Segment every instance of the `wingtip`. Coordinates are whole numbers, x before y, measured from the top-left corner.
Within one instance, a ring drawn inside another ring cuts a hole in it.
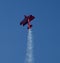
[[[19,24],[22,25],[22,23]]]

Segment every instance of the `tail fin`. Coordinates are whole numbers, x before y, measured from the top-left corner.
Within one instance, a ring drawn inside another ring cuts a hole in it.
[[[33,26],[31,24],[30,27],[26,28],[29,29]]]

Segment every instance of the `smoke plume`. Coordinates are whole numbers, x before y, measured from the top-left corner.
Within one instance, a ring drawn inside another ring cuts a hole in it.
[[[32,34],[32,30],[30,29],[28,30],[27,43],[27,47],[26,51],[27,49],[26,54],[26,63],[34,63],[33,60],[34,60],[33,55],[33,47]]]

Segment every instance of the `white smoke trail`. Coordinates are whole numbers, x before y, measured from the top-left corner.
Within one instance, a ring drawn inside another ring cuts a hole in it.
[[[33,63],[33,47],[32,34],[32,30],[30,28],[28,31],[28,35],[27,40],[28,38],[27,42],[27,46],[26,59],[26,63]]]

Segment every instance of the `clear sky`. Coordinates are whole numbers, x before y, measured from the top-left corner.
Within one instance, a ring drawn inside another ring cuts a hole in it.
[[[33,25],[32,30],[33,37],[34,47],[34,55],[35,63],[60,63],[60,0],[0,0],[0,63],[24,63],[26,51],[27,38],[27,34],[28,30],[27,31],[27,26],[23,27],[19,25],[20,21],[24,18],[24,15],[28,15],[31,14],[35,16],[36,17],[35,20],[34,20],[30,23]]]

